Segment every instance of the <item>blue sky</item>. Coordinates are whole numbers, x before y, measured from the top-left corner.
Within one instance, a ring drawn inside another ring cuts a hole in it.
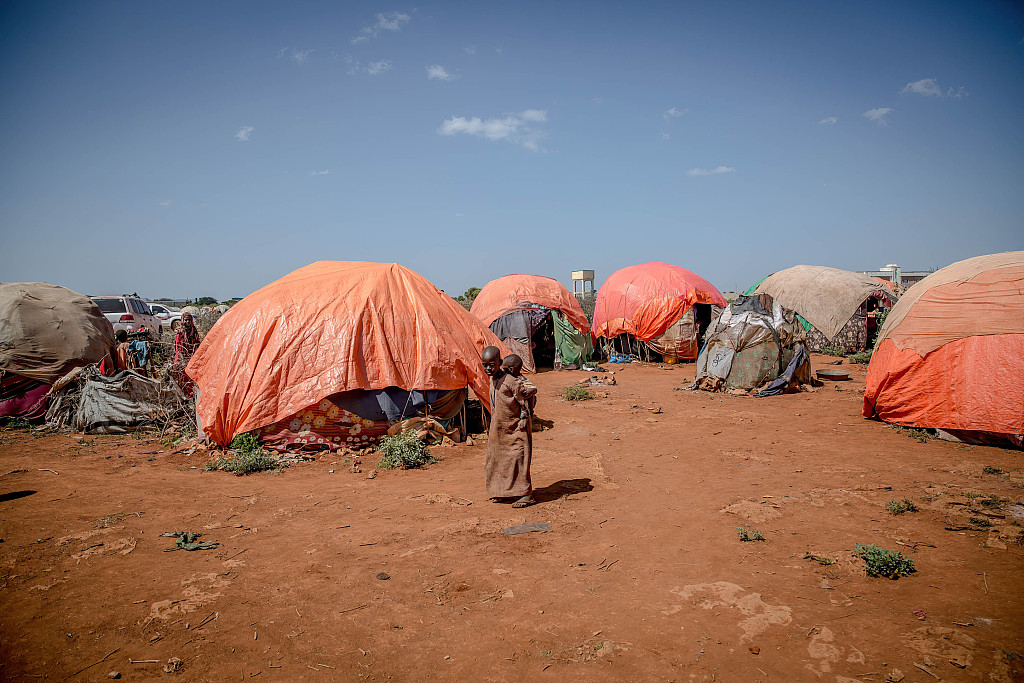
[[[32,2],[0,4],[0,281],[48,281],[92,294],[134,291],[149,297],[242,296],[296,268],[320,259],[394,261],[418,271],[453,295],[513,271],[550,275],[568,284],[571,269],[595,268],[598,284],[617,268],[655,259],[686,266],[726,290],[744,288],[767,273],[800,263],[864,270],[897,261],[906,269],[939,267],[972,255],[1024,248],[1024,6],[1010,2],[724,2],[606,3],[598,2],[385,4],[353,2]]]

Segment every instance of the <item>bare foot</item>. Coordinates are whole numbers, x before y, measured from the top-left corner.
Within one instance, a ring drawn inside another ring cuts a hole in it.
[[[531,494],[527,494],[516,501],[512,504],[511,508],[524,508],[532,505],[536,503]]]

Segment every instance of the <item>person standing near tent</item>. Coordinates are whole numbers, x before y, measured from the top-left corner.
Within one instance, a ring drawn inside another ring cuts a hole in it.
[[[191,397],[193,390],[193,382],[185,373],[185,368],[200,344],[200,338],[198,330],[195,325],[191,313],[184,313],[181,318],[178,330],[175,337],[174,355],[172,373],[186,397]]]
[[[530,470],[532,455],[532,436],[529,419],[521,420],[524,410],[528,415],[538,389],[501,368],[501,353],[497,347],[489,346],[482,351],[482,362],[484,371],[490,379],[491,418],[488,437],[485,470],[485,481],[488,497],[494,502],[516,499],[512,506],[516,508],[526,507],[534,503]]]

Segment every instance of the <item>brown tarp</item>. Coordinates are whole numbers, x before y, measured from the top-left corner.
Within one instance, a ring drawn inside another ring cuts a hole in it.
[[[890,339],[898,349],[913,349],[923,356],[952,341],[980,335],[1024,334],[1024,250],[976,257],[954,263],[928,276],[908,289],[891,311],[879,333],[879,340]]]
[[[756,287],[755,292],[769,294],[781,305],[798,313],[831,341],[850,319],[864,301],[882,288],[877,280],[868,276],[840,269],[820,266],[798,265],[770,275]]]
[[[0,370],[52,384],[74,368],[100,362],[114,347],[113,327],[91,299],[67,288],[43,283],[0,283]]]

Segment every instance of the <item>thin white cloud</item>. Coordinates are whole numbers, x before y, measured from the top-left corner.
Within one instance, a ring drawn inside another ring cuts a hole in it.
[[[463,213],[455,213],[455,216],[458,217],[463,217],[466,215]]]
[[[686,109],[680,110],[673,106],[673,107],[663,112],[663,117],[667,120],[671,120],[682,116],[689,111]]]
[[[666,141],[670,140],[671,137],[671,133],[665,132],[661,132],[660,135],[661,139]]]
[[[327,175],[331,172],[328,170],[322,170],[318,171],[314,170],[309,172],[310,177],[311,176],[318,176]]]
[[[300,65],[306,63],[315,51],[316,50],[310,49],[306,50],[293,50],[291,57],[294,61]]]
[[[242,141],[248,141],[250,137],[250,134],[254,131],[254,127],[250,126],[243,126],[234,136],[237,140]]]
[[[968,96],[968,94],[964,86],[961,86],[955,90],[951,87],[947,89],[946,96],[957,99],[962,99]]]
[[[446,119],[438,130],[439,134],[449,136],[464,134],[485,138],[492,141],[505,140],[522,146],[533,151],[542,151],[541,142],[546,133],[534,125],[547,122],[547,114],[545,110],[528,109],[518,113],[507,114],[501,117],[482,119],[478,117],[467,118],[459,116]]]
[[[827,117],[823,119],[818,122],[820,124],[833,124],[831,125],[837,124],[838,120],[836,116],[830,116],[832,117]]]
[[[927,96],[942,96],[942,90],[938,85],[936,79],[932,78],[928,78],[908,83],[900,92],[902,94],[917,94]]]
[[[160,201],[158,204],[160,207],[167,208],[171,207],[174,203],[173,200],[163,200],[165,201]]]
[[[368,64],[365,70],[367,74],[372,76],[387,72],[391,69],[393,64],[391,60],[380,60],[382,61],[372,62]]]
[[[868,110],[863,113],[863,116],[881,125],[887,125],[887,121],[885,117],[893,111],[895,111],[892,108],[885,107],[881,108],[877,108]]]
[[[471,46],[468,46],[463,48],[464,52],[469,55],[471,55],[476,54],[477,48],[476,44]]]
[[[380,13],[376,14],[374,23],[361,29],[359,35],[351,40],[351,44],[357,44],[378,36],[381,31],[400,31],[402,26],[409,22],[412,18],[407,14],[402,13],[395,11]]]
[[[695,168],[691,169],[686,173],[690,176],[704,176],[734,172],[736,168],[724,166],[720,166],[712,169],[707,169]]]
[[[445,81],[450,81],[456,77],[447,71],[442,65],[435,64],[426,67],[427,74],[427,78]]]

